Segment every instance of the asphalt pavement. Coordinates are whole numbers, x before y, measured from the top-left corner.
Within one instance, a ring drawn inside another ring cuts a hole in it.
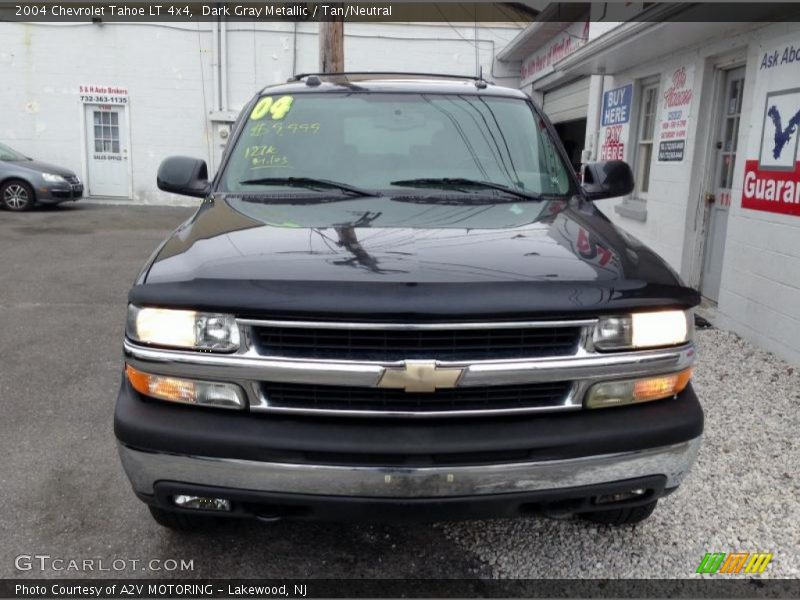
[[[325,524],[234,522],[212,533],[185,536],[165,530],[153,522],[146,507],[133,494],[118,459],[112,427],[113,409],[122,366],[121,347],[128,289],[155,246],[192,213],[191,209],[79,204],[21,214],[0,211],[0,427],[0,485],[3,508],[0,512],[0,577],[120,576],[141,577],[175,577],[456,578],[485,576],[490,572],[477,558],[465,552],[432,525],[408,527]],[[67,569],[70,563],[53,563],[53,559],[96,560],[89,571],[38,569],[41,564]],[[193,560],[192,571],[165,571],[175,565],[168,560]],[[24,558],[49,554],[51,559]]]
[[[765,577],[799,577],[800,503],[797,483],[800,371],[722,331],[700,332],[696,388],[706,410],[708,429],[698,466],[676,494],[662,502],[651,519],[633,528],[612,529],[578,521],[522,520],[410,526],[234,522],[208,534],[177,534],[157,526],[131,491],[118,460],[112,428],[113,405],[122,367],[121,345],[128,287],[155,246],[192,212],[185,208],[78,205],[20,214],[0,211],[0,500],[0,577],[253,577],[292,578],[691,577],[704,552],[775,552]],[[92,568],[78,571],[53,569],[53,559],[92,560]],[[165,570],[171,561],[191,561],[191,571]]]

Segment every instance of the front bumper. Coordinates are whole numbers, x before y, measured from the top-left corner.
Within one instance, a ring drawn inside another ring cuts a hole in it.
[[[562,460],[481,465],[421,467],[377,466],[353,466],[264,462],[170,454],[142,451],[120,444],[119,451],[123,465],[136,492],[147,495],[154,493],[156,482],[170,481],[224,488],[233,488],[279,493],[380,498],[434,498],[541,491],[594,485],[658,475],[665,476],[665,488],[675,488],[681,483],[695,459],[700,445],[700,437],[680,444],[624,453],[588,456]]]
[[[272,416],[173,405],[141,398],[123,378],[114,422],[122,463],[137,495],[148,503],[168,507],[173,494],[212,495],[231,499],[238,515],[271,517],[383,519],[392,515],[423,519],[511,516],[533,512],[576,512],[620,507],[615,503],[594,507],[597,496],[637,489],[648,490],[637,502],[647,502],[680,485],[697,456],[704,418],[691,386],[676,398],[633,407],[524,417],[469,420],[399,422],[395,420],[324,419]]]
[[[84,196],[84,187],[82,183],[76,184],[67,184],[46,184],[37,188],[37,202],[44,204],[55,204],[67,201],[76,201]]]

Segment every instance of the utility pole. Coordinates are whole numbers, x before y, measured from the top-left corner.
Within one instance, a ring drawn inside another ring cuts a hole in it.
[[[319,42],[320,72],[325,73],[344,72],[344,22],[343,17],[336,17],[332,20],[320,21],[319,26]],[[342,7],[342,4],[336,4],[336,8]]]

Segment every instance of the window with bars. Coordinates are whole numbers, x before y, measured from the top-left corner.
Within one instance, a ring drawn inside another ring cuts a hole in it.
[[[110,111],[93,111],[94,135],[94,144],[95,152],[113,153],[120,154],[119,129],[119,113]]]

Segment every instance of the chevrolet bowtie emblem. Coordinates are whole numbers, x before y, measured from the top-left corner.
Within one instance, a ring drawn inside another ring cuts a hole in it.
[[[435,361],[424,361],[406,360],[403,368],[387,367],[378,383],[378,387],[396,389],[402,389],[406,392],[426,392],[431,393],[440,388],[454,388],[463,372],[463,368],[441,368],[437,366]]]

